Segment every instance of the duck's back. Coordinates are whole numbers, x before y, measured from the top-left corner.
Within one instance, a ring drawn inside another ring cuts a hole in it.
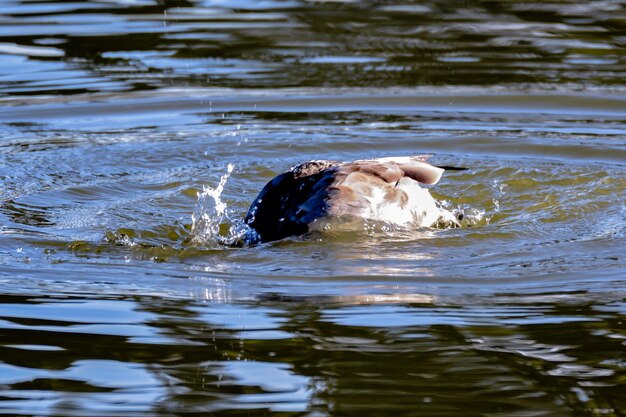
[[[263,188],[251,206],[244,221],[258,233],[262,242],[274,241],[290,236],[307,233],[309,224],[327,213],[329,187],[334,180],[334,174],[339,163],[330,161],[312,161],[300,165],[274,178]]]

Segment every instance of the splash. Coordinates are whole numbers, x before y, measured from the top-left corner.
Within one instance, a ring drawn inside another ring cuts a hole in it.
[[[475,208],[465,204],[459,206],[452,210],[453,215],[457,218],[459,223],[461,227],[467,227],[478,226],[483,224],[489,224],[491,217],[489,216],[485,216],[487,210]]]
[[[491,217],[486,216],[486,210],[473,207],[467,204],[456,205],[448,200],[439,200],[438,204],[442,210],[448,211],[456,220],[459,227],[471,227],[489,223]],[[444,224],[442,228],[450,228]]]
[[[191,233],[193,242],[197,243],[206,244],[210,246],[221,244],[220,226],[225,220],[229,220],[227,212],[227,204],[221,198],[225,186],[234,169],[234,164],[228,164],[226,173],[222,175],[217,187],[203,186],[203,190],[197,194],[198,201],[194,210],[191,216],[192,222]]]
[[[227,204],[221,197],[225,186],[234,169],[234,165],[229,162],[226,173],[222,175],[218,184],[215,188],[208,186],[203,186],[203,190],[197,194],[198,201],[194,210],[191,216],[192,221],[190,242],[211,247],[228,246],[238,245],[254,241],[256,232],[240,220],[233,221],[230,217]]]

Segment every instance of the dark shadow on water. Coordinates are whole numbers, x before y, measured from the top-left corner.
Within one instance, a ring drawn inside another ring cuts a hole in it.
[[[4,400],[0,400],[0,410],[17,410],[2,403],[9,400],[28,410],[28,404],[15,399],[33,392],[47,392],[53,403],[72,391],[84,415],[123,415],[125,396],[137,391],[157,398],[153,404],[137,401],[134,406],[139,414],[192,415],[236,409],[276,414],[318,410],[322,414],[379,415],[382,411],[408,415],[418,412],[432,414],[454,414],[471,410],[473,415],[548,412],[553,415],[580,415],[596,408],[617,416],[625,409],[624,368],[619,358],[623,349],[623,303],[613,302],[603,305],[596,302],[518,304],[432,305],[424,304],[346,305],[297,300],[286,301],[269,300],[251,304],[196,304],[185,301],[148,297],[116,298],[105,300],[72,297],[63,299],[2,296],[1,318]],[[106,409],[92,409],[85,402],[95,392]],[[41,319],[24,321],[18,318],[26,306]],[[64,304],[79,313],[75,321],[65,319]],[[97,373],[100,364],[111,366],[111,375]],[[127,318],[115,314],[117,310],[130,312]],[[59,403],[58,413],[72,412]]]
[[[9,95],[53,94],[58,96],[97,92],[152,90],[167,86],[190,87],[275,88],[282,87],[387,87],[426,85],[563,85],[567,84],[620,86],[624,77],[623,57],[617,46],[625,32],[623,8],[612,2],[582,4],[537,2],[530,4],[471,1],[457,6],[435,0],[412,5],[372,2],[239,2],[235,4],[192,1],[174,1],[119,4],[88,2],[74,4],[68,9],[47,10],[16,0],[9,2],[5,30],[0,31],[0,42],[49,49],[23,50],[25,55],[32,54],[29,65],[53,68],[68,73],[68,77],[58,77],[42,85],[35,74],[18,61],[9,67],[9,73],[25,72],[0,84]],[[38,25],[45,18],[47,25]]]

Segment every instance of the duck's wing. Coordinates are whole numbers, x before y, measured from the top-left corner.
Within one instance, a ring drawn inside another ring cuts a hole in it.
[[[415,161],[409,164],[398,164],[399,168],[403,171],[404,175],[413,179],[418,182],[429,185],[436,184],[440,179],[444,171],[444,169],[434,166],[424,162]]]
[[[426,163],[431,155],[417,155],[406,157],[390,157],[367,160],[361,160],[346,164],[356,166],[359,171],[377,176],[388,182],[393,183],[397,182],[404,175],[424,184],[431,185],[438,183],[445,169]]]
[[[426,154],[421,154],[423,155],[403,156],[391,157],[373,158],[375,159],[357,160],[353,162],[361,162],[374,161],[380,163],[387,163],[406,164],[410,164],[414,162],[427,162],[432,155]]]

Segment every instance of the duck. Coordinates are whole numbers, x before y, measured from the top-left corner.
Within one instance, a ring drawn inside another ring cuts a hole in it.
[[[365,219],[401,227],[419,228],[443,224],[458,228],[459,223],[454,215],[441,207],[424,185],[430,186],[438,183],[446,169],[465,169],[461,168],[436,166],[427,162],[430,155],[415,155],[417,156],[389,157],[345,162],[325,160],[313,160],[299,164],[269,181],[262,189],[251,205],[243,222],[254,231],[253,243],[262,243],[280,240],[292,236],[298,236],[317,230],[330,219]]]

